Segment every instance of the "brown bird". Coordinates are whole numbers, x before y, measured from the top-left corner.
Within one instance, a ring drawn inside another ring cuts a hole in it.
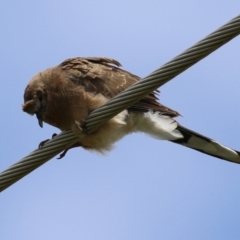
[[[67,151],[71,148],[79,146],[89,150],[93,150],[104,153],[110,150],[115,142],[119,140],[126,135],[135,132],[144,132],[156,138],[171,141],[215,157],[240,164],[240,152],[227,147],[211,139],[184,127],[173,119],[181,114],[173,110],[160,104],[156,95],[158,91],[153,92],[142,99],[110,120],[93,133],[89,134],[84,134],[83,128],[84,121],[93,110],[99,107],[131,85],[140,80],[139,77],[119,68],[121,64],[115,60],[107,58],[88,57],[90,58],[77,58],[67,59],[59,65],[41,72],[34,76],[25,89],[24,98],[23,110],[31,115],[36,114],[39,124],[42,128],[44,122],[63,130],[71,130],[79,137],[79,142],[64,151],[59,157],[63,157]]]

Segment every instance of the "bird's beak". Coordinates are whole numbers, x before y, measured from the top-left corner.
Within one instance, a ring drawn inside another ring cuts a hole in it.
[[[42,129],[43,126],[43,123],[41,111],[39,111],[35,113],[38,120],[39,125]]]

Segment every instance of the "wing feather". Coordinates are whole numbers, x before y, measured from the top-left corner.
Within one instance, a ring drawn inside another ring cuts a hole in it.
[[[77,57],[79,58],[74,58],[68,59],[63,62],[59,65],[66,75],[68,79],[77,85],[83,87],[85,91],[94,94],[101,94],[110,99],[141,79],[137,76],[131,73],[119,68],[121,65],[118,61],[108,58],[93,57],[83,58]],[[165,115],[173,117],[181,115],[177,112],[160,104],[156,95],[160,92],[157,90],[149,94],[129,108],[129,110],[136,111],[142,111],[146,112],[150,109],[154,111],[161,111]]]

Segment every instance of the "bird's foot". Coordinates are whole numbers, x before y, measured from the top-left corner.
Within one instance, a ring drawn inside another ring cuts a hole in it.
[[[62,159],[64,156],[65,158],[65,156],[68,151],[69,150],[76,147],[80,147],[82,146],[81,144],[77,142],[78,143],[74,143],[73,145],[66,149],[61,153],[57,159]],[[39,144],[38,148],[41,149],[42,149],[45,144],[49,141],[51,140],[51,139],[47,139],[43,141],[39,143]],[[58,135],[55,133],[52,135],[52,139]]]
[[[47,139],[45,140],[40,142],[38,146],[38,149],[42,149],[45,144],[49,141],[51,140],[51,139]],[[70,148],[69,148],[65,150],[64,150],[57,159],[59,159],[63,158],[66,154],[67,152]],[[55,133],[52,135],[52,140],[53,138],[57,136],[57,134]]]
[[[81,138],[82,138],[87,135],[87,131],[85,127],[85,123],[84,122],[80,122],[75,120],[74,124],[72,126],[72,130],[76,136],[80,137]]]
[[[41,149],[45,144],[46,143],[51,140],[51,139],[47,139],[45,140],[40,142],[38,146],[38,149]],[[52,135],[52,139],[53,139],[54,137],[58,135],[55,133]]]
[[[65,158],[65,156],[68,151],[69,150],[76,147],[81,147],[82,145],[81,144],[77,142],[78,143],[75,143],[71,146],[63,151],[59,156],[57,159],[62,159],[64,156]]]

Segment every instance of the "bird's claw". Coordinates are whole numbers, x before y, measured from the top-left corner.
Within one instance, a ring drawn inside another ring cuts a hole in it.
[[[86,122],[85,121],[81,121],[81,125],[82,131],[85,135],[88,135],[89,134],[87,129]]]
[[[42,149],[45,144],[49,141],[51,140],[51,139],[47,139],[39,143],[38,148],[38,149]],[[57,159],[59,159],[63,158],[66,154],[68,150],[69,149],[67,149],[63,151]],[[55,133],[52,135],[52,139],[58,135]]]
[[[85,126],[84,122],[77,121],[75,120],[73,125],[72,126],[72,130],[75,135],[80,138],[81,138],[85,137],[88,133],[87,134],[87,130]]]
[[[45,140],[40,142],[38,146],[38,149],[42,149],[45,144],[49,141],[51,140],[51,139],[47,139]],[[55,133],[52,135],[52,140],[53,138],[57,136],[57,134]]]
[[[59,160],[63,158],[64,156],[65,158],[66,153],[67,153],[69,149],[70,148],[66,149],[61,153],[57,159]]]

